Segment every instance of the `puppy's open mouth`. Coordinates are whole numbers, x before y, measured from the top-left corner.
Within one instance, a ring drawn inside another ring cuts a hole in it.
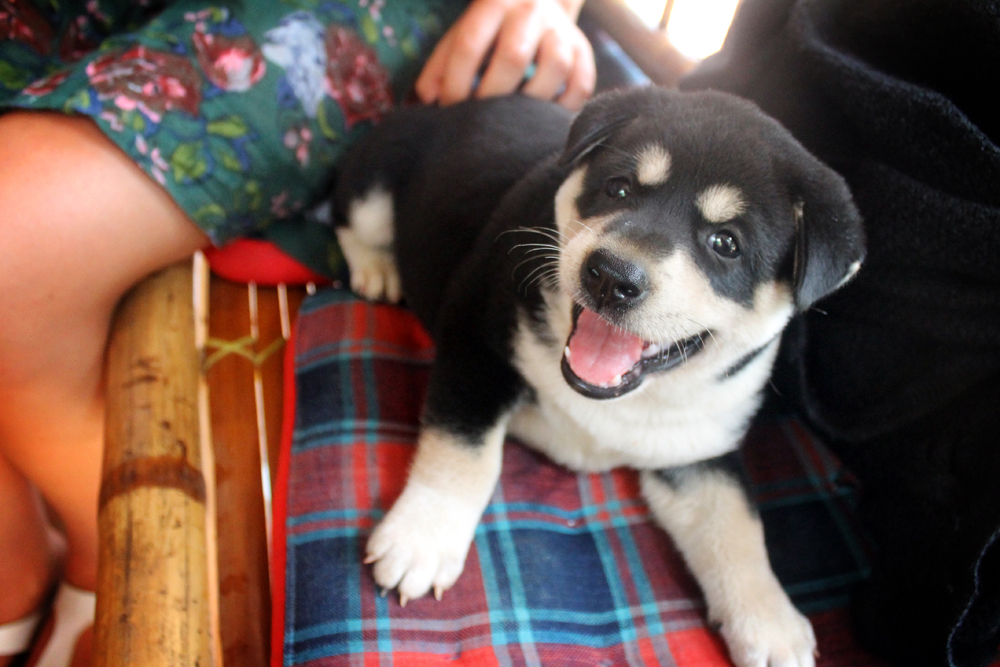
[[[668,371],[685,362],[702,349],[709,332],[705,331],[684,340],[666,345],[644,340],[609,323],[594,312],[579,305],[573,305],[573,327],[566,344],[561,364],[562,372],[568,384],[581,394],[590,398],[603,399],[619,397],[637,388],[646,374]]]

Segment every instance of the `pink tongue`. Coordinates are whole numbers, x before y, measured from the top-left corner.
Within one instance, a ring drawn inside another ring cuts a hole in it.
[[[644,343],[642,339],[611,325],[590,310],[584,309],[579,317],[576,329],[568,343],[569,351],[568,358],[569,366],[578,377],[593,385],[602,386],[612,386],[616,384],[616,379],[628,371],[640,360]]]

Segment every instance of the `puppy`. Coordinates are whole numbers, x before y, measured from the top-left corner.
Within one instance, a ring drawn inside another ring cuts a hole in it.
[[[692,93],[646,88],[597,96],[574,119],[555,105],[520,96],[465,103],[442,109],[412,108],[390,117],[347,155],[333,200],[339,235],[356,291],[370,298],[406,299],[437,342],[418,447],[405,489],[367,543],[367,559],[380,586],[399,589],[401,603],[431,591],[439,598],[460,576],[473,533],[498,479],[504,435],[510,434],[576,471],[599,471],[625,465],[640,469],[642,491],[656,520],[671,536],[704,591],[710,619],[718,625],[738,666],[814,666],[815,641],[809,621],[795,609],[770,568],[759,517],[748,497],[736,455],[769,376],[783,327],[789,319],[851,278],[865,253],[861,221],[843,179],[809,154],[787,131],[748,102],[715,92]]]

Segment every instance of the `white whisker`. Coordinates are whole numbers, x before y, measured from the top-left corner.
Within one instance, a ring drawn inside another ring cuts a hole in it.
[[[520,227],[514,229],[504,230],[497,235],[497,239],[509,233],[531,233],[538,234],[559,243],[565,238],[565,234],[559,230],[543,227]]]
[[[520,291],[522,287],[530,287],[532,283],[528,281],[531,277],[540,271],[550,268],[550,262],[546,262],[541,264],[533,269],[525,277],[521,282],[518,287],[518,291]]]
[[[558,276],[558,272],[551,269],[538,273],[531,282],[528,283],[527,287],[530,287],[534,284],[540,284],[544,281],[551,284]]]

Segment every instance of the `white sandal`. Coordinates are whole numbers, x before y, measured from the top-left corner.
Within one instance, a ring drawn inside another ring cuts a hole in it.
[[[84,632],[93,625],[95,616],[96,596],[94,592],[85,591],[64,582],[59,586],[52,604],[51,613],[51,632],[46,640],[41,654],[27,662],[32,667],[66,667],[72,664],[78,641]]]
[[[0,657],[6,657],[18,655],[27,651],[42,619],[43,613],[39,610],[27,616],[12,622],[0,625]]]

